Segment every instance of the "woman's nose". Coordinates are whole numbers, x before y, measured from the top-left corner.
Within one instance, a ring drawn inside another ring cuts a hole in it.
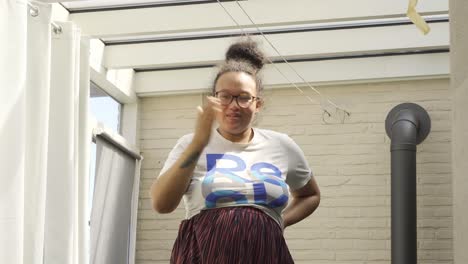
[[[228,108],[234,107],[234,108],[238,109],[239,107],[237,102],[237,98],[233,98],[233,99],[229,105],[228,104]]]

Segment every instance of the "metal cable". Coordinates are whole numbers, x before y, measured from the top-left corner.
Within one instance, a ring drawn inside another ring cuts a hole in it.
[[[287,60],[271,42],[264,34],[263,32],[253,20],[250,16],[240,4],[237,0],[235,1],[239,7],[248,18],[252,24],[256,29],[268,43],[282,59],[293,71],[303,82],[307,84],[309,88],[319,95],[322,99],[326,99],[326,101],[337,109],[343,111],[349,117],[350,113],[344,109],[338,106],[330,100],[326,98],[314,87],[300,75],[297,71]],[[267,61],[292,85],[311,102],[315,102],[310,96],[306,95],[302,89],[301,89],[294,83],[277,67],[275,63],[267,57]],[[217,1],[223,9],[228,15],[231,19],[241,31],[243,34],[247,36],[247,34],[243,28],[219,0]],[[323,107],[323,100],[321,100],[320,103],[322,109],[330,118],[331,113]],[[344,122],[345,116],[343,116],[342,123]],[[322,120],[326,123],[325,119],[323,117]]]

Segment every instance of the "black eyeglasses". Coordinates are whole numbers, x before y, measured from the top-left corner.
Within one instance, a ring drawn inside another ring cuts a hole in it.
[[[242,108],[247,108],[251,105],[253,101],[257,100],[260,98],[252,96],[248,93],[242,93],[236,96],[234,96],[224,91],[218,91],[220,92],[215,92],[215,97],[216,97],[221,100],[220,101],[221,105],[222,105],[226,106],[231,104],[235,97],[237,105]]]

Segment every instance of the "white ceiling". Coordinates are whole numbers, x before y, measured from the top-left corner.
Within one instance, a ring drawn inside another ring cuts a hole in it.
[[[257,32],[256,25],[266,32],[267,39],[287,58],[300,63],[302,68],[307,69],[307,63],[314,67],[322,60],[334,60],[372,57],[367,63],[383,63],[380,76],[395,74],[386,72],[385,63],[390,55],[399,56],[403,53],[420,55],[411,58],[433,57],[440,61],[440,56],[432,56],[431,53],[443,53],[448,58],[449,37],[448,22],[448,0],[431,0],[419,1],[417,11],[430,22],[431,32],[425,36],[406,18],[407,0],[269,0],[223,1],[222,6],[216,1],[200,1],[141,0],[106,0],[76,1],[60,3],[70,11],[69,19],[78,24],[84,34],[101,40],[105,44],[102,61],[102,65],[106,70],[136,69],[134,87],[137,92],[151,93],[151,87],[154,78],[171,80],[179,72],[184,75],[190,69],[199,73],[203,68],[208,69],[223,59],[223,55],[228,45],[237,39],[240,34],[239,26],[251,33]],[[272,60],[279,60],[280,56],[268,44],[266,40],[257,35],[255,38],[262,42],[263,47]],[[189,75],[200,79],[189,81],[179,84],[184,87],[193,83],[209,85],[207,76]],[[401,57],[391,63],[404,61]],[[153,91],[161,91],[161,87],[155,87]],[[427,70],[435,75],[437,71]],[[249,17],[257,24],[253,25]],[[185,87],[189,90],[196,87]],[[338,71],[336,79],[340,79]]]
[[[205,0],[84,0],[80,1],[74,0],[76,1],[65,2],[61,2],[64,7],[73,12],[73,11],[94,10],[98,9],[117,8],[128,7],[126,8],[134,7],[138,7],[158,5],[166,5],[186,3],[188,4],[201,2]]]

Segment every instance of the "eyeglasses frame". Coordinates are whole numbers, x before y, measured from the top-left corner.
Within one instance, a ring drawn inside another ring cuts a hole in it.
[[[229,103],[225,105],[227,106],[231,104],[233,101],[235,97],[236,100],[236,104],[241,108],[245,108],[243,109],[250,107],[254,101],[260,100],[260,97],[256,97],[249,94],[252,98],[252,99],[247,107],[243,107],[239,105],[238,98],[241,96],[239,95],[235,96],[228,93],[229,92],[222,91],[218,91],[214,93],[214,95],[217,99],[217,95],[221,92],[223,92],[229,94],[231,97],[231,99]]]

